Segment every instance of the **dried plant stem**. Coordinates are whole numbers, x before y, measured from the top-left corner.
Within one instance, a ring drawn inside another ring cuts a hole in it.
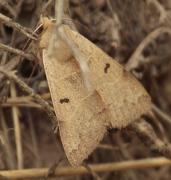
[[[168,115],[155,105],[153,104],[152,108],[154,112],[164,120],[170,124],[171,124],[171,117]]]
[[[64,8],[64,1],[58,0],[56,0],[56,7],[55,12],[57,21],[56,22],[56,31],[60,38],[67,44],[70,49],[73,56],[77,61],[77,62],[79,65],[82,75],[82,76],[84,80],[85,87],[87,88],[89,94],[90,93],[94,91],[94,88],[91,81],[91,77],[89,67],[87,62],[87,58],[85,56],[76,46],[70,39],[69,37],[68,39],[66,32],[65,34],[64,26],[61,25],[62,19]]]
[[[56,0],[55,7],[56,22],[57,27],[62,24],[63,12],[64,6],[64,2],[65,0],[60,1],[62,0]]]
[[[12,80],[16,83],[17,83],[17,85],[23,89],[23,91],[27,92],[31,97],[32,95],[32,98],[42,106],[49,116],[53,124],[56,125],[57,123],[53,108],[48,104],[48,102],[43,99],[42,98],[42,97],[35,93],[33,89],[29,87],[26,83],[17,77],[14,73],[15,72],[7,71],[1,66],[0,69],[0,73],[4,74],[6,77]]]
[[[16,106],[12,106],[12,114],[14,127],[15,137],[16,150],[17,158],[17,165],[18,169],[23,169],[23,155],[22,140],[21,130],[19,118],[19,112],[17,107]],[[16,97],[16,91],[15,87],[14,82],[11,82],[11,97]]]
[[[150,3],[155,5],[158,10],[160,13],[160,21],[159,19],[160,23],[164,23],[162,22],[166,19],[167,15],[167,11],[165,9],[158,0],[147,0],[148,3],[150,4]]]
[[[151,122],[155,124],[153,125],[157,128],[155,128],[158,136],[163,142],[168,142],[168,138],[166,134],[165,129],[161,121],[158,117],[157,115],[152,112],[150,114],[149,112],[149,116],[148,114],[149,118],[153,121]]]
[[[43,6],[42,10],[42,14],[44,14],[44,13],[49,6],[53,3],[53,0],[48,0],[44,6]]]
[[[53,57],[53,53],[55,50],[55,46],[54,48],[55,44],[56,40],[57,42],[58,36],[58,27],[62,24],[63,8],[64,4],[64,0],[60,1],[62,0],[56,0],[55,3],[55,9],[56,23],[56,27],[53,32],[51,37],[48,49],[49,58],[51,58],[52,55]]]
[[[8,129],[5,119],[4,113],[2,108],[0,108],[0,115],[1,125],[3,132],[4,146],[6,157],[7,164],[9,169],[15,169],[16,165],[15,167],[15,163],[14,152],[9,139],[8,133]]]
[[[123,140],[121,136],[121,133],[117,133],[117,136],[116,141],[118,146],[120,150],[120,151],[125,159],[130,160],[132,159],[132,157],[127,149],[126,147],[125,149],[125,145]],[[129,178],[128,179],[136,180],[137,178],[137,176],[135,172],[130,170],[130,171],[125,172],[125,176]]]
[[[10,107],[14,105],[17,107],[27,107],[40,109],[43,107],[41,105],[34,102],[29,101],[27,102],[20,102],[14,101],[16,102],[6,102],[2,103],[2,105],[0,106],[5,107]]]
[[[135,131],[148,147],[149,147],[153,150],[160,152],[163,155],[170,158],[171,156],[171,146],[170,144],[166,144],[157,137],[154,132],[150,125],[151,124],[149,124],[143,120],[137,123],[136,122],[131,125],[132,126],[134,131]],[[150,33],[140,44],[135,51],[131,57],[126,65],[126,69],[129,71],[130,71],[137,68],[142,62],[140,62],[139,58],[142,53],[142,52],[147,45],[157,38],[160,34],[167,33],[171,35],[171,29],[166,27],[159,27],[159,28]],[[166,121],[170,123],[171,122],[171,118],[164,113],[158,108],[153,104],[151,109]]]
[[[24,51],[14,48],[11,47],[4,44],[0,43],[0,49],[4,49],[2,50],[7,51],[13,53],[17,55],[19,55],[29,60],[33,61],[34,59],[33,55],[26,53]]]
[[[109,144],[99,144],[97,147],[97,148],[106,150],[110,150],[114,151],[119,150],[119,147],[117,146],[113,146]],[[125,144],[124,148],[128,147],[126,145]]]
[[[133,131],[135,131],[144,144],[153,151],[161,154],[166,157],[171,158],[171,145],[164,142],[157,137],[151,125],[148,123],[143,119],[140,120],[140,121],[132,123],[130,127],[131,127]]]
[[[144,63],[139,61],[141,60],[139,58],[143,51],[145,47],[159,36],[160,34],[167,33],[171,35],[171,29],[166,27],[160,27],[158,28],[153,31],[145,38],[144,39],[137,48],[128,61],[125,67],[126,67],[127,70],[130,71],[137,68],[138,67],[140,63]]]
[[[94,165],[89,165],[89,166],[94,172],[98,173],[111,172],[116,171],[120,171],[132,169],[149,169],[149,168],[165,166],[171,165],[171,161],[168,159],[161,157],[157,158],[150,158],[146,159],[138,160],[125,161],[116,163],[110,163]],[[4,171],[0,171],[0,176],[4,177],[2,178],[15,179],[20,179],[29,178],[27,179],[36,178],[42,178],[47,177],[49,170],[49,168],[42,168],[40,169],[32,169],[18,170],[8,171],[10,170]],[[64,168],[57,167],[53,175],[57,177],[66,176],[81,175],[86,174],[90,174],[90,173],[85,167],[81,166],[79,167],[62,167]]]
[[[27,28],[22,26],[19,24],[15,22],[10,18],[0,13],[0,21],[4,22],[7,26],[14,28],[25,35],[29,38],[35,40],[37,40],[36,36],[31,30]]]
[[[153,31],[142,41],[133,54],[128,61],[128,62],[125,67],[126,67],[127,70],[130,71],[138,67],[140,63],[144,63],[139,61],[138,56],[139,58],[141,54],[145,47],[151,42],[157,38],[160,34],[167,33],[171,35],[171,29],[167,27],[159,27],[159,28]],[[161,110],[160,109],[156,107],[157,106],[153,104],[152,106],[152,110],[156,113],[166,121],[169,123],[171,123],[171,118]]]
[[[171,156],[171,146],[170,144],[166,144],[159,139],[158,139],[154,133],[155,132],[151,133],[153,131],[151,127],[149,127],[148,123],[144,121],[145,122],[141,121],[141,123],[134,123],[132,126],[140,137],[142,137],[142,139],[146,139],[147,146],[148,146],[158,151],[165,156],[170,158]],[[126,65],[126,69],[129,71],[130,71],[137,68],[142,62],[140,62],[139,58],[143,51],[146,46],[154,40],[160,35],[164,33],[169,33],[167,34],[171,35],[171,29],[167,27],[159,27],[153,31],[142,41],[133,54]],[[171,123],[171,119],[168,115],[163,112],[153,104],[152,106],[152,110],[158,115],[164,119],[162,120],[168,121],[166,122]],[[153,133],[153,137],[152,135]]]
[[[41,107],[38,103],[34,102],[34,98],[33,98],[30,96],[23,96],[19,97],[11,98],[13,97],[9,98],[8,97],[6,101],[1,103],[1,106],[4,107],[11,107],[12,105],[19,106],[28,107],[41,108]],[[41,98],[45,100],[49,100],[50,98],[50,93],[44,93],[46,94],[42,94],[41,97]]]
[[[113,9],[112,5],[110,1],[110,0],[105,1],[107,2],[107,5],[111,13],[113,18],[113,22],[114,24],[118,29],[118,31],[121,27],[121,24],[119,20],[117,15]]]
[[[102,180],[100,176],[95,172],[94,172],[90,166],[86,164],[82,165],[88,170],[95,180]]]
[[[34,124],[30,111],[28,111],[27,115],[28,113],[28,120],[30,132],[32,142],[33,152],[35,156],[35,163],[36,167],[40,167],[41,162],[40,158],[40,154],[38,148],[37,140],[36,135]]]
[[[1,0],[0,3],[0,5],[4,7],[5,9],[9,11],[10,14],[14,17],[18,16],[17,15],[13,8],[10,6],[6,0]]]

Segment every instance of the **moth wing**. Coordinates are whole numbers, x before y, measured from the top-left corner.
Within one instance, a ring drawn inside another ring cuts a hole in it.
[[[144,114],[148,112],[151,108],[151,99],[150,97],[144,88],[132,74],[128,72],[116,61],[110,57],[99,48],[92,43],[87,39],[78,33],[72,30],[65,26],[65,31],[70,39],[75,43],[78,48],[87,58],[87,62],[89,66],[90,70],[92,76],[93,84],[95,88],[102,98],[103,102],[105,102],[105,105],[108,109],[111,115],[111,118],[109,118],[109,122],[113,128],[121,128],[126,126]]]
[[[58,54],[49,58],[47,49],[45,48],[43,51],[43,62],[48,83],[50,89],[51,95],[52,100],[56,115],[57,115],[61,139],[66,155],[69,161],[72,165],[77,166],[81,164],[83,160],[87,158],[90,153],[94,150],[102,139],[106,130],[107,122],[109,116],[107,111],[101,98],[97,91],[92,94],[88,94],[85,87],[81,73],[76,60],[71,58],[70,60],[66,61],[60,61],[58,58]],[[60,44],[56,44],[56,52],[61,53],[62,55],[62,51],[66,52]],[[57,43],[61,43],[60,41]]]
[[[87,94],[87,93],[80,70],[76,60],[70,57],[67,47],[59,41],[56,42],[54,55],[49,58],[47,50],[48,41],[45,45],[43,52],[43,62],[50,90],[55,112],[59,121],[59,126],[61,138],[67,157],[72,165],[80,165],[96,147],[103,137],[107,127],[111,126],[117,128],[125,127],[128,124],[148,111],[150,107],[150,98],[139,82],[131,75],[124,70],[120,65],[89,41],[78,33],[75,32],[66,27],[65,30],[69,38],[76,44],[78,48],[87,58],[87,62],[90,68],[92,81],[96,91],[92,94]],[[50,40],[51,33],[49,33],[44,35],[46,41]],[[65,61],[67,56],[68,61]]]
[[[67,157],[72,165],[77,166],[81,164],[83,160],[87,158],[90,153],[97,147],[99,143],[102,139],[106,131],[108,114],[105,109],[98,94],[95,91],[95,93],[87,97],[79,103],[78,102],[78,106],[72,114],[69,120],[61,122],[60,123],[60,133],[62,140],[64,148],[66,152]]]

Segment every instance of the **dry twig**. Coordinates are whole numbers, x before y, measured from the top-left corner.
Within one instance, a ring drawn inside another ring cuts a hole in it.
[[[27,28],[22,26],[19,24],[15,22],[10,18],[0,13],[0,21],[4,22],[7,26],[14,28],[18,31],[22,33],[28,37],[29,38],[34,40],[38,40],[37,39],[36,33],[35,35],[31,30]]]
[[[102,180],[100,176],[95,172],[94,172],[90,166],[86,164],[82,165],[85,167],[94,178],[96,180]]]
[[[168,123],[171,124],[171,117],[168,115],[155,105],[153,104],[152,108],[155,113],[164,120]]]
[[[55,11],[57,21],[56,22],[56,30],[60,38],[67,44],[70,49],[73,56],[77,61],[79,65],[83,78],[86,89],[87,87],[88,92],[93,92],[94,88],[91,81],[90,72],[89,67],[87,63],[87,58],[85,56],[77,47],[67,36],[67,34],[66,34],[63,26],[59,26],[61,25],[62,21],[64,6],[65,5],[63,1],[57,0],[56,0],[56,4]],[[53,36],[52,38],[54,39]]]
[[[10,14],[14,17],[18,16],[17,15],[14,9],[10,6],[6,0],[1,0],[0,3],[0,5],[4,7],[7,11],[9,11]]]
[[[29,54],[30,53],[25,53],[24,51],[11,47],[4,44],[0,43],[0,49],[4,49],[2,50],[7,51],[13,53],[17,55],[19,55],[29,60],[33,61],[34,59],[33,55]]]
[[[159,152],[162,155],[166,157],[171,158],[171,145],[164,142],[159,139],[156,135],[151,125],[148,123],[143,119],[140,120],[140,121],[133,123],[132,123],[130,127],[131,127],[133,131],[135,131],[145,145],[151,149],[151,150],[155,152]]]
[[[122,171],[132,169],[149,169],[149,168],[165,166],[171,165],[171,161],[165,158],[161,157],[157,158],[150,158],[146,159],[138,160],[125,161],[116,163],[110,163],[94,165],[89,165],[89,166],[94,172],[99,173],[109,172],[118,171]],[[27,179],[36,178],[42,178],[47,177],[49,170],[49,168],[43,168],[39,169],[32,169],[18,170],[8,171],[10,170],[4,171],[0,171],[0,175],[2,178],[15,179],[20,179],[29,178]],[[66,176],[81,175],[90,173],[85,167],[79,166],[81,167],[59,167],[55,170],[53,175],[57,177]]]
[[[126,65],[125,66],[128,71],[130,71],[139,67],[140,63],[144,63],[139,61],[141,60],[139,58],[143,51],[146,46],[154,40],[160,35],[164,33],[167,33],[171,35],[171,29],[166,27],[160,27],[158,28],[153,31],[145,38],[143,40],[136,49],[135,51],[129,59]]]
[[[53,124],[56,126],[56,116],[55,116],[53,108],[48,104],[49,103],[40,97],[42,96],[40,96],[34,92],[34,90],[28,86],[25,82],[19,79],[14,73],[14,72],[7,71],[2,67],[0,67],[0,73],[4,74],[7,77],[11,80],[12,80],[20,87],[31,96],[33,97],[35,101],[36,101],[42,106],[49,116]]]
[[[6,158],[7,164],[9,166],[6,166],[10,169],[14,169],[16,166],[16,164],[14,156],[14,151],[11,145],[10,140],[8,133],[9,133],[7,124],[6,123],[4,113],[2,108],[0,108],[1,125],[3,132],[4,146]]]
[[[31,113],[32,112],[28,111],[28,120],[30,132],[32,144],[34,156],[35,156],[35,161],[36,167],[40,167],[41,162],[39,148],[38,150],[38,145],[37,140],[36,133],[35,129],[34,124]]]
[[[11,107],[13,105],[18,106],[29,107],[40,108],[42,107],[38,104],[34,102],[34,98],[33,98],[30,96],[23,96],[19,97],[11,98],[13,97],[9,98],[7,98],[6,101],[1,103],[1,106],[4,107]],[[41,97],[42,99],[46,100],[50,99],[50,93],[44,93],[46,94],[42,94]]]
[[[127,149],[126,147],[125,149],[125,145],[122,138],[120,133],[117,133],[117,136],[116,141],[119,148],[121,152],[123,157],[127,160],[131,160],[132,158],[128,150]],[[128,177],[128,179],[136,180],[137,178],[136,172],[132,171],[128,171],[124,174]]]
[[[155,5],[158,10],[159,10],[160,14],[159,22],[162,23],[163,23],[165,19],[166,19],[168,14],[166,10],[165,9],[158,0],[147,0],[148,3],[150,4],[150,3]]]
[[[23,154],[22,141],[21,128],[19,118],[19,113],[18,109],[14,104],[12,107],[12,116],[14,125],[15,139],[16,146],[17,160],[17,165],[18,169],[22,169],[23,167]],[[11,84],[11,97],[16,97],[16,91],[15,86],[13,81]]]

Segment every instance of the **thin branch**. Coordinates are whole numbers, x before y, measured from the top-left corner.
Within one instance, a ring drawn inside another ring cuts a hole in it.
[[[164,120],[170,124],[171,124],[171,117],[164,112],[154,104],[152,106],[153,111]]]
[[[62,21],[62,19],[64,8],[64,1],[58,0],[56,0],[55,12],[57,21],[56,22],[56,36],[59,35],[59,36],[68,46],[71,51],[72,54],[74,58],[75,58],[79,65],[81,71],[85,86],[89,93],[94,91],[94,89],[93,85],[91,81],[91,77],[89,67],[87,63],[87,59],[84,54],[80,51],[71,39],[67,37],[67,34],[65,32],[64,26],[61,25]],[[51,55],[53,51],[51,49]],[[54,39],[56,39],[52,37],[54,36],[51,37]]]
[[[19,97],[11,98],[13,97],[9,98],[6,98],[8,99],[4,102],[1,102],[1,106],[4,107],[11,107],[13,105],[17,106],[30,107],[38,108],[42,108],[43,107],[38,104],[39,103],[34,102],[34,98],[33,98],[30,96],[23,96]],[[40,95],[42,99],[47,100],[51,99],[50,98],[50,93],[46,93],[41,95]]]
[[[62,0],[63,1],[59,0],[55,0],[55,10],[56,22],[56,26],[53,31],[49,44],[48,51],[48,55],[50,59],[52,55],[53,57],[53,52],[55,52],[55,43],[58,39],[58,28],[61,24],[62,23],[63,11],[64,1]]]
[[[28,116],[28,121],[30,132],[30,136],[31,136],[30,138],[32,142],[33,154],[34,152],[35,159],[35,163],[36,167],[40,167],[41,163],[40,154],[38,147],[37,139],[36,134],[35,128],[34,125],[34,120],[32,119],[32,115],[30,111],[28,111],[27,116],[28,114],[27,118]]]
[[[132,131],[136,132],[139,137],[142,141],[151,151],[156,152],[168,158],[171,158],[171,145],[168,143],[166,143],[159,139],[156,134],[154,130],[150,124],[148,123],[142,118],[140,121],[132,123],[130,127],[132,130]]]
[[[141,63],[139,58],[143,51],[145,47],[159,36],[160,34],[167,33],[171,35],[171,29],[166,27],[160,27],[158,28],[153,31],[145,38],[144,39],[139,45],[135,51],[129,59],[126,65],[125,66],[128,71],[130,71],[137,68],[139,65]]]
[[[117,144],[124,159],[129,160],[133,159],[132,158],[132,157],[128,149],[126,147],[125,149],[125,144],[121,136],[121,133],[117,133],[116,136],[117,136],[116,141]],[[125,176],[129,178],[128,179],[136,180],[137,179],[137,175],[136,175],[135,171],[130,171],[132,170],[125,172]]]
[[[27,103],[21,102],[16,102],[12,103],[14,102],[11,103],[7,102],[3,102],[1,105],[1,107],[10,107],[14,105],[17,107],[24,107],[33,108],[42,109],[42,106],[40,104],[32,102],[25,102]]]
[[[115,146],[107,144],[99,144],[97,147],[97,148],[106,150],[110,150],[114,151],[115,149],[115,151],[120,149],[119,148],[118,146]],[[125,145],[124,148],[127,148],[127,145]]]
[[[48,8],[53,2],[53,0],[48,0],[44,6],[42,8],[42,14],[44,15],[45,12]]]
[[[82,165],[86,168],[93,177],[95,180],[102,180],[102,178],[95,172],[94,172],[90,166],[86,164]]]
[[[165,9],[162,5],[158,0],[147,0],[148,4],[150,4],[150,3],[156,6],[156,7],[160,13],[160,16],[159,23],[163,23],[165,19],[166,19],[168,14],[167,10],[165,10]]]
[[[4,146],[1,147],[4,147],[5,151],[6,159],[7,164],[9,169],[15,169],[16,166],[14,165],[16,164],[14,156],[14,151],[11,145],[11,144],[8,133],[9,132],[8,130],[8,126],[7,126],[3,110],[4,109],[0,108],[0,115],[1,125],[3,132]]]
[[[14,125],[15,141],[16,146],[17,160],[17,165],[18,169],[22,169],[23,167],[23,154],[22,141],[21,128],[19,118],[19,113],[18,109],[15,105],[13,106],[12,107],[12,116]],[[11,97],[16,97],[16,91],[14,82],[12,82],[11,85]]]
[[[19,24],[15,22],[10,18],[0,13],[0,21],[4,22],[7,26],[14,28],[25,35],[29,38],[35,40],[37,40],[36,34],[34,34],[31,30],[27,28],[22,26]]]
[[[121,28],[121,24],[117,15],[114,10],[110,1],[110,0],[105,1],[107,2],[107,5],[111,13],[113,18],[113,22],[116,28],[117,26],[118,30],[118,32]]]
[[[4,49],[2,50],[7,51],[13,53],[17,55],[19,55],[29,60],[33,61],[34,59],[33,55],[29,54],[30,53],[25,53],[24,51],[14,48],[11,47],[4,44],[0,43],[0,49]]]
[[[139,160],[134,160],[119,162],[114,163],[110,163],[94,165],[89,165],[89,166],[94,172],[99,173],[109,172],[118,171],[122,171],[132,169],[147,169],[155,167],[168,166],[170,166],[171,165],[171,161],[168,159],[161,157],[157,158],[151,158]],[[28,178],[26,179],[37,178],[42,178],[47,177],[49,170],[49,168],[42,168],[38,169],[34,169],[16,170],[9,171],[9,170],[4,171],[0,171],[0,175],[2,178],[15,179],[23,179]],[[54,176],[58,177],[65,176],[82,175],[86,174],[90,174],[90,173],[85,167],[81,166],[79,167],[57,167],[53,174]]]
[[[9,11],[10,14],[14,17],[18,16],[17,15],[13,8],[10,6],[6,0],[1,0],[0,3],[0,5],[4,7],[7,11]]]
[[[171,156],[171,145],[169,144],[167,144],[162,141],[156,136],[152,127],[148,123],[143,120],[138,122],[136,122],[131,125],[132,128],[133,126],[133,130],[136,131],[136,132],[143,141],[144,139],[144,143],[153,150],[160,152],[160,154],[170,158]],[[170,35],[171,35],[171,29],[166,27],[159,27],[159,28],[153,31],[142,41],[133,54],[126,65],[126,69],[129,71],[130,71],[138,67],[142,62],[140,62],[139,58],[143,51],[145,47],[159,36],[160,34],[167,33]],[[158,108],[153,104],[151,109],[166,121],[170,123],[171,122],[171,118],[164,113]]]
[[[55,6],[55,10],[56,22],[56,27],[57,27],[62,24],[63,13],[64,5],[64,0],[60,1],[62,0],[56,0]]]
[[[50,106],[48,102],[43,99],[42,98],[42,97],[35,93],[33,89],[29,87],[26,83],[17,77],[14,73],[15,72],[7,71],[1,66],[0,69],[0,73],[4,74],[5,76],[11,80],[13,80],[16,84],[17,82],[17,85],[23,89],[23,91],[27,92],[29,95],[33,97],[35,101],[39,103],[44,109],[47,113],[51,120],[54,125],[58,124],[57,123],[56,116],[55,116],[53,108]]]

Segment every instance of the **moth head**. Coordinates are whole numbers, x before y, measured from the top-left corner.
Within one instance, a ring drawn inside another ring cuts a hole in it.
[[[42,17],[41,20],[43,28],[40,39],[39,44],[40,49],[44,49],[48,50],[50,46],[51,49],[51,55],[49,56],[58,57],[57,60],[63,63],[64,62],[69,60],[72,56],[70,49],[68,46],[61,38],[58,34],[57,28],[55,28],[56,24],[54,19],[50,19],[47,17]],[[50,43],[54,43],[52,44],[50,45]],[[55,39],[52,39],[53,38]]]
[[[55,25],[52,20],[47,17],[41,17],[41,24],[43,28],[43,31],[42,31],[39,43],[39,47],[42,49],[47,48],[49,43],[49,41],[53,32],[53,30],[55,26]]]

